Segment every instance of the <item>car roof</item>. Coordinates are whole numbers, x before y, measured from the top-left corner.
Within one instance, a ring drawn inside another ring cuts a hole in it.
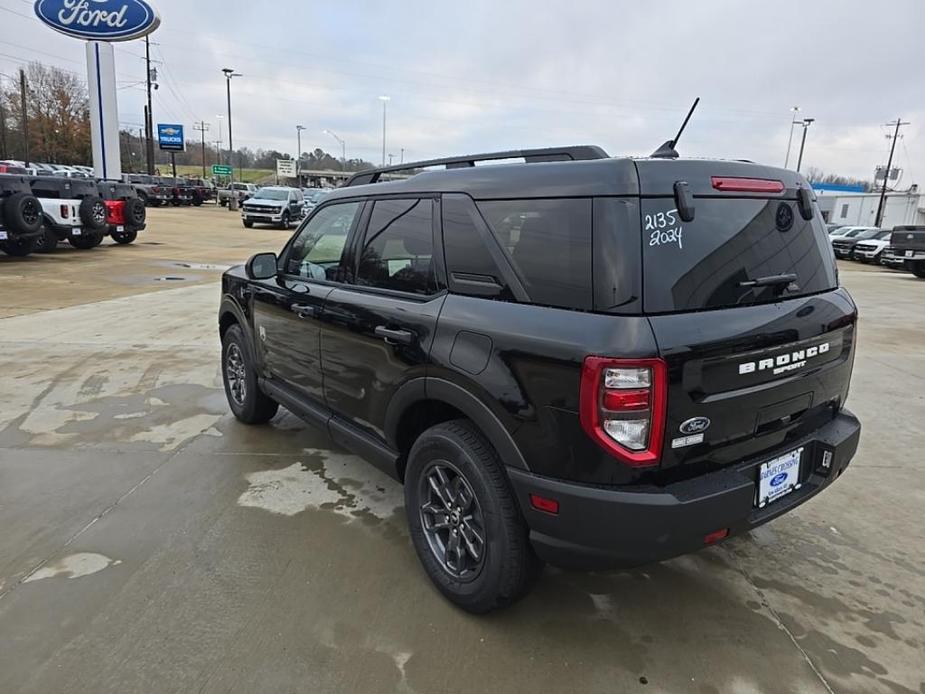
[[[397,180],[341,187],[332,192],[325,200],[326,204],[334,200],[377,195],[402,194],[466,193],[476,199],[513,199],[522,198],[672,195],[674,183],[679,180],[690,182],[691,192],[696,195],[716,195],[711,186],[711,176],[745,177],[781,180],[790,192],[806,183],[800,174],[790,170],[748,162],[713,159],[671,159],[622,157],[576,160],[491,164],[421,171]]]

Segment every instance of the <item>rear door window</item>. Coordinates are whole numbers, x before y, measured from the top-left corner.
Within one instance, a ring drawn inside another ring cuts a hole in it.
[[[356,282],[360,285],[424,295],[437,293],[436,273],[433,254],[433,201],[429,199],[389,199],[376,201],[371,214],[359,263]]]
[[[654,313],[731,307],[764,303],[831,290],[837,286],[835,265],[828,236],[818,210],[810,222],[802,218],[795,201],[775,199],[697,198],[694,222],[681,222],[672,199],[658,198],[642,201],[644,288],[644,311]],[[757,278],[795,274],[797,279],[782,293],[780,287],[755,287],[744,284]]]
[[[500,244],[507,252],[529,295],[531,302],[551,306],[587,310],[592,307],[592,258],[591,199],[530,199],[477,202],[479,209]]]

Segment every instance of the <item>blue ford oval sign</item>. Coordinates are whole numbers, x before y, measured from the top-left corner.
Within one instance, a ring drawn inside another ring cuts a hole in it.
[[[160,22],[159,14],[144,0],[36,0],[34,10],[37,16],[46,24],[57,31],[76,38],[94,41],[123,41],[139,38],[155,30]]]

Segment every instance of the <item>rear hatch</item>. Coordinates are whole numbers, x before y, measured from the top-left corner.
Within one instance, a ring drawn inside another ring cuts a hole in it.
[[[801,207],[799,189],[810,187],[796,172],[739,162],[638,160],[641,197],[640,213],[643,232],[643,306],[668,369],[667,416],[660,467],[667,478],[686,478],[739,461],[785,450],[833,418],[847,396],[854,351],[856,308],[848,293],[838,287],[836,267],[821,213],[808,196]],[[694,205],[694,220],[681,221],[675,191],[678,180],[686,183]],[[812,220],[806,220],[800,211],[812,212]]]

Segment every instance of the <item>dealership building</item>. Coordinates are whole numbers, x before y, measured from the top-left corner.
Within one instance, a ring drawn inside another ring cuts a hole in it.
[[[859,187],[820,183],[811,183],[816,194],[819,206],[825,220],[830,223],[855,226],[875,226],[877,211],[881,196],[880,192],[865,192]],[[887,191],[884,212],[881,227],[887,229],[903,225],[925,225],[925,195],[919,192],[919,185],[911,185],[906,191]]]

